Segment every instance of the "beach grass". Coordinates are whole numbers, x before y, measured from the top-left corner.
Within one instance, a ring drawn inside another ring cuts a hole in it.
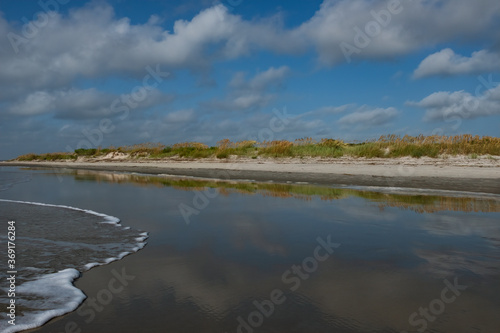
[[[63,152],[61,153],[49,153],[37,155],[32,153],[19,156],[16,160],[23,161],[49,161],[70,160],[77,160],[77,155]]]
[[[472,159],[476,159],[480,156],[487,156],[493,158],[500,155],[500,138],[487,136],[475,136],[466,134],[454,136],[408,136],[388,135],[382,136],[377,140],[373,140],[360,143],[347,143],[341,140],[326,138],[315,140],[311,138],[302,138],[294,141],[278,140],[259,142],[248,140],[233,142],[228,139],[224,139],[217,142],[216,146],[211,146],[198,142],[187,142],[177,143],[169,146],[159,143],[146,143],[129,146],[85,149],[81,148],[71,152],[48,153],[39,155],[31,153],[19,156],[14,160],[21,161],[40,161],[75,160],[81,157],[91,158],[108,157],[118,154],[126,154],[132,159],[154,159],[175,158],[199,159],[208,158],[227,159],[233,156],[246,157],[255,159],[261,157],[286,158],[303,158],[307,157],[326,158],[338,158],[343,156],[373,158],[387,158],[410,157],[418,158],[426,156],[433,158],[462,155],[467,156]]]

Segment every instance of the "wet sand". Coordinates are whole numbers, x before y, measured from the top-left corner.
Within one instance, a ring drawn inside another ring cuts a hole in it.
[[[154,174],[163,174],[194,177],[241,180],[285,182],[318,184],[322,185],[395,187],[419,189],[445,190],[500,194],[500,162],[496,160],[486,160],[409,158],[393,159],[356,159],[342,158],[333,160],[320,160],[276,159],[254,160],[250,159],[189,161],[185,160],[152,161],[148,160],[53,162],[0,162],[0,166],[17,166],[79,169]]]

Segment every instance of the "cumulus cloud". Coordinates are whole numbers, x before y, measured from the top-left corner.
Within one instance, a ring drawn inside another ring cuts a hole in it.
[[[407,102],[407,105],[422,108],[426,110],[424,117],[424,121],[442,121],[456,117],[467,119],[468,118],[475,118],[496,115],[500,115],[500,85],[485,91],[482,95],[473,95],[465,91],[445,92],[437,92],[430,95],[417,102]]]
[[[362,128],[366,128],[370,127],[379,126],[386,124],[394,120],[400,113],[393,107],[385,108],[381,108],[369,109],[365,106],[358,109],[358,110],[347,115],[338,120],[338,124],[345,126],[354,126]]]
[[[265,71],[257,74],[251,80],[247,81],[245,79],[245,72],[240,72],[234,75],[234,76],[230,83],[230,86],[235,89],[244,90],[263,90],[271,87],[279,87],[282,85],[283,81],[290,73],[290,68],[286,66],[282,66],[278,68],[272,67]]]
[[[495,0],[487,0],[481,1],[481,5],[467,0],[421,1],[401,1],[399,6],[388,8],[391,2],[378,0],[374,1],[366,0],[325,0],[312,18],[300,26],[294,33],[299,41],[304,36],[312,42],[312,46],[316,48],[320,62],[326,65],[334,65],[345,61],[348,54],[347,60],[366,59],[388,59],[448,40],[464,40],[483,39],[488,36],[493,36],[498,29],[498,14],[500,10],[500,3]]]
[[[27,116],[32,116],[49,113],[53,113],[66,114],[82,112],[84,114],[89,112],[102,113],[102,109],[108,107],[113,100],[113,96],[107,95],[92,88],[87,90],[79,90],[75,89],[65,90],[60,90],[52,92],[42,91],[37,91],[28,95],[27,97],[19,102],[12,105],[9,110],[12,114]]]
[[[165,123],[176,123],[174,124],[185,123],[191,121],[195,119],[195,113],[193,109],[188,109],[184,110],[180,110],[168,113],[164,118]]]
[[[469,58],[455,53],[452,49],[447,48],[435,53],[427,56],[419,65],[413,74],[414,78],[420,78],[438,75],[445,76],[471,74],[477,74],[500,70],[500,54],[492,53],[487,50],[481,50],[473,53]]]
[[[234,75],[228,86],[230,91],[224,99],[220,100],[214,100],[204,103],[206,107],[217,110],[228,111],[240,111],[260,109],[268,105],[275,97],[274,93],[282,88],[284,81],[291,71],[286,65],[278,68],[272,67],[265,71],[258,73],[252,79],[247,80],[244,72],[239,72]]]
[[[131,24],[130,18],[116,18],[112,7],[104,3],[91,3],[81,8],[71,10],[67,16],[55,13],[44,27],[39,29],[35,37],[26,39],[21,30],[10,27],[10,39],[2,37],[0,55],[3,65],[0,71],[1,81],[23,82],[30,77],[33,86],[40,86],[69,83],[76,76],[92,77],[103,77],[116,73],[138,77],[144,73],[144,68],[149,65],[160,64],[166,69],[198,69],[210,66],[213,61],[238,57],[248,52],[254,46],[272,49],[281,43],[276,35],[280,33],[279,25],[273,21],[253,22],[243,21],[241,17],[230,14],[223,5],[217,5],[204,10],[189,20],[176,20],[171,31],[165,30],[154,17],[144,24]],[[0,16],[0,29],[9,25],[4,18]],[[272,41],[266,42],[270,37]]]
[[[307,21],[295,28],[285,28],[280,17],[248,21],[231,13],[222,4],[205,9],[189,20],[178,20],[173,24],[172,31],[166,30],[154,16],[145,24],[132,24],[129,18],[116,18],[112,7],[104,3],[94,2],[80,8],[70,10],[66,16],[56,12],[44,27],[38,30],[34,38],[12,39],[13,34],[23,38],[21,29],[9,23],[0,15],[0,31],[11,33],[10,41],[5,37],[0,40],[0,85],[14,85],[16,89],[27,87],[42,88],[56,88],[69,83],[77,76],[90,77],[105,77],[111,74],[130,75],[140,79],[147,65],[161,64],[165,70],[186,69],[198,70],[209,67],[213,62],[241,57],[256,51],[265,50],[283,54],[295,54],[315,48],[322,64],[333,65],[346,60],[339,44],[343,42],[355,44],[356,27],[364,30],[367,23],[377,20],[387,8],[387,1],[351,0],[336,1],[325,0],[318,11]],[[480,39],[494,32],[498,25],[495,20],[500,10],[500,3],[495,0],[483,0],[480,6],[468,0],[445,0],[438,3],[434,1],[402,1],[397,14],[391,14],[377,36],[365,47],[353,56],[363,59],[386,59],[437,43],[454,39]]]
[[[51,111],[55,100],[55,97],[49,93],[41,91],[37,91],[29,95],[23,100],[13,105],[11,105],[9,109],[11,113],[21,115],[36,115],[46,113]]]
[[[335,115],[344,112],[350,108],[354,107],[356,105],[352,104],[345,104],[347,105],[335,106],[324,106],[317,109],[306,112],[301,114],[299,117],[317,116],[321,116],[325,117],[326,116]]]
[[[126,95],[117,96],[99,91],[93,88],[82,90],[73,88],[66,90],[58,90],[49,92],[45,91],[37,91],[28,95],[23,99],[9,106],[8,110],[12,115],[27,116],[35,116],[45,114],[51,114],[58,118],[67,119],[85,119],[102,117],[112,115],[114,102],[125,105]],[[172,97],[161,94],[158,90],[152,90],[147,92],[149,97],[133,103],[134,109],[140,110],[162,102],[166,102]]]
[[[145,24],[132,24],[129,18],[116,18],[112,7],[100,2],[93,2],[81,8],[73,9],[66,15],[55,13],[43,28],[38,30],[34,38],[24,39],[21,28],[9,23],[0,15],[0,32],[4,32],[0,41],[0,87],[8,91],[5,96],[35,89],[57,89],[72,83],[77,77],[96,78],[115,74],[132,76],[140,79],[145,73],[145,66],[160,64],[164,70],[189,69],[198,70],[210,67],[213,62],[246,56],[254,51],[265,50],[283,54],[296,54],[314,48],[322,64],[333,65],[346,60],[339,44],[343,42],[355,44],[356,26],[363,30],[367,24],[387,11],[387,1],[352,0],[344,1],[325,0],[318,11],[307,21],[295,28],[285,28],[280,17],[248,21],[231,13],[222,4],[205,9],[189,20],[177,20],[170,31],[165,29],[158,18],[153,17]],[[445,0],[438,3],[434,1],[402,2],[397,14],[390,14],[390,21],[370,43],[352,56],[361,59],[386,59],[437,43],[454,39],[480,39],[496,30],[495,19],[500,10],[500,3],[495,0],[483,0],[480,6],[468,0]],[[13,34],[22,39],[12,39]],[[10,41],[5,37],[10,33]]]

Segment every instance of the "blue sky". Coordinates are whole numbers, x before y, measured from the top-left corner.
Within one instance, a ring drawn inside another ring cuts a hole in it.
[[[98,1],[40,0],[0,3],[0,160],[31,152],[70,151],[77,148],[155,142],[170,144],[185,141],[200,141],[211,145],[224,138],[235,140],[255,139],[338,138],[349,141],[372,139],[384,134],[471,134],[498,136],[500,131],[500,3],[496,0],[429,0],[362,0],[286,1],[234,0],[142,1],[120,0]]]

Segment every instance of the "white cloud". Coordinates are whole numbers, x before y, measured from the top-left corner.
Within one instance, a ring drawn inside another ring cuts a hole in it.
[[[34,37],[16,46],[20,54],[15,54],[7,38],[0,39],[0,94],[5,96],[38,90],[64,88],[79,77],[94,78],[116,74],[133,76],[140,79],[145,76],[145,66],[160,64],[164,70],[188,69],[197,70],[209,67],[214,61],[231,59],[247,55],[254,51],[266,50],[278,53],[295,54],[315,48],[322,64],[333,65],[346,60],[339,46],[342,42],[353,43],[356,34],[354,27],[364,28],[367,23],[374,20],[370,12],[386,10],[387,1],[350,0],[337,1],[325,0],[313,17],[296,28],[286,29],[280,17],[248,21],[239,16],[232,14],[221,4],[202,11],[190,20],[179,20],[174,23],[172,31],[165,30],[158,20],[152,19],[143,24],[132,24],[128,18],[116,18],[112,6],[94,2],[81,8],[71,10],[66,16],[56,12],[44,27]],[[386,59],[444,41],[471,38],[482,39],[496,31],[494,17],[500,10],[500,2],[493,0],[483,0],[480,6],[468,0],[444,0],[437,5],[435,1],[425,2],[402,2],[401,13],[392,15],[390,23],[358,54],[352,55],[364,59]],[[0,17],[0,31],[10,31],[22,37],[21,29]],[[273,73],[268,71],[267,75],[283,75],[279,68]],[[259,84],[257,77],[254,84]]]
[[[52,92],[38,91],[28,95],[24,100],[12,105],[9,109],[10,113],[19,115],[28,116],[50,113],[67,113],[73,111],[83,111],[95,109],[97,107],[102,107],[109,106],[113,100],[112,96],[104,94],[94,89],[82,90],[70,89],[72,90],[60,90]]]
[[[345,116],[338,120],[338,124],[345,126],[355,126],[361,128],[365,128],[383,125],[395,119],[400,113],[393,107],[385,108],[380,108],[365,110],[368,108],[365,106],[360,108],[356,111]]]
[[[284,80],[291,72],[289,67],[285,66],[280,66],[282,67],[276,68],[272,67],[265,71],[257,74],[251,79],[247,81],[245,78],[245,72],[239,72],[235,74],[230,82],[230,87],[234,89],[247,90],[263,90],[274,87],[280,87]]]
[[[249,88],[256,89],[260,90],[265,89],[270,86],[280,86],[285,78],[290,74],[290,69],[286,66],[282,66],[278,68],[272,67],[267,70],[256,75],[249,83]]]
[[[10,107],[10,112],[14,114],[31,116],[46,113],[51,111],[55,100],[54,96],[46,92],[41,91],[37,91],[27,96],[25,99]]]
[[[203,103],[202,104],[212,110],[219,111],[249,111],[258,109],[262,109],[270,103],[274,97],[273,95],[263,95],[255,94],[251,93],[233,93],[224,99],[220,100],[214,100]]]
[[[455,53],[452,49],[446,48],[436,53],[429,55],[422,61],[414,72],[414,78],[420,78],[437,75],[448,76],[452,75],[477,74],[500,70],[500,54],[492,53],[487,50],[481,50],[473,53],[469,58]]]
[[[164,117],[164,121],[167,123],[174,123],[178,124],[179,123],[185,123],[191,121],[195,119],[195,113],[193,109],[187,109],[185,110],[180,110],[172,112],[171,112]]]
[[[201,68],[210,64],[213,59],[206,51],[207,46],[225,41],[232,35],[233,27],[239,20],[236,16],[229,15],[223,6],[216,6],[201,12],[190,21],[179,20],[174,23],[173,32],[166,31],[152,20],[144,24],[131,24],[128,18],[115,18],[112,6],[93,3],[82,8],[71,10],[67,16],[56,13],[35,37],[17,46],[20,54],[15,54],[7,38],[0,40],[0,60],[3,64],[0,68],[0,85],[13,90],[47,89],[65,87],[79,77],[93,78],[104,77],[114,74],[126,75],[141,79],[146,73],[146,66],[162,65],[163,70],[182,68]],[[13,26],[9,29],[22,36],[21,31],[17,31]],[[0,26],[8,23],[0,16]]]
[[[391,14],[388,10],[389,1],[351,0],[325,0],[314,16],[295,31],[294,35],[299,41],[305,38],[312,42],[312,46],[316,48],[320,62],[326,65],[334,65],[346,60],[340,45],[344,42],[356,47],[357,51],[351,55],[351,59],[388,59],[439,43],[451,40],[464,40],[483,39],[488,36],[494,35],[498,28],[497,20],[500,9],[500,2],[493,0],[487,0],[481,1],[481,5],[468,0],[422,1],[400,1],[400,6]],[[381,28],[371,36],[365,31],[377,26]],[[385,17],[379,13],[390,14]],[[359,37],[358,43],[354,40]],[[377,21],[383,22],[377,25]]]
[[[496,87],[488,90],[478,97],[464,91],[448,92],[437,92],[430,95],[418,102],[407,102],[407,105],[419,107],[426,110],[424,117],[424,121],[443,121],[455,117],[459,117],[464,119],[491,116],[500,114],[500,84]]]
[[[346,60],[339,46],[341,42],[353,43],[356,34],[354,27],[365,28],[366,23],[375,20],[370,11],[380,12],[387,9],[387,1],[352,0],[346,1],[325,0],[315,15],[298,27],[286,29],[280,16],[248,21],[237,15],[232,14],[222,5],[214,6],[200,12],[190,20],[179,20],[174,23],[172,31],[165,30],[157,19],[152,19],[143,24],[132,24],[128,18],[116,18],[112,7],[96,1],[81,8],[71,10],[67,15],[55,14],[43,28],[39,30],[35,37],[15,46],[21,51],[16,55],[6,37],[0,40],[0,86],[16,91],[30,89],[55,89],[69,84],[79,76],[90,78],[103,77],[116,73],[142,78],[145,66],[159,64],[166,70],[185,68],[197,70],[209,67],[214,61],[232,59],[247,55],[254,51],[265,50],[283,54],[295,54],[315,48],[320,61],[327,65],[333,65]],[[483,0],[480,6],[469,0],[445,0],[438,3],[434,1],[401,2],[402,11],[392,16],[389,24],[356,56],[360,59],[386,59],[441,42],[459,39],[483,39],[495,32],[495,19],[500,10],[500,3],[496,0]],[[10,24],[0,16],[0,32],[10,31],[22,36],[20,28]]]
[[[49,92],[45,91],[37,91],[28,95],[27,97],[9,106],[8,110],[12,115],[27,116],[34,116],[44,114],[53,114],[56,118],[73,119],[82,119],[103,117],[111,114],[113,111],[111,107],[116,99],[120,102],[121,96],[104,93],[93,88],[82,90],[74,89],[62,90],[64,89]],[[163,95],[156,90],[150,90],[145,100],[134,102],[134,109],[143,109],[159,103],[168,101],[171,97]],[[125,105],[123,101],[116,105]]]
[[[280,89],[283,85],[284,81],[291,71],[286,65],[278,68],[272,67],[265,71],[257,74],[252,79],[246,80],[245,73],[239,72],[235,74],[229,84],[230,92],[223,100],[214,100],[204,104],[211,109],[216,109],[226,111],[240,111],[256,109],[260,109],[266,106],[273,100],[274,96],[272,92]]]
[[[270,101],[272,97],[268,95],[264,96],[264,95],[255,94],[249,93],[251,94],[245,94],[234,98],[232,103],[227,104],[228,107],[231,107],[237,110],[247,110],[256,107],[261,108],[266,106]]]
[[[321,107],[317,109],[300,114],[298,117],[317,116],[326,116],[333,115],[344,112],[350,108],[354,107],[356,105],[352,104],[345,104],[347,105],[335,106],[327,106]]]
[[[176,20],[171,31],[164,30],[157,20],[150,20],[144,24],[132,24],[128,18],[116,18],[112,6],[95,2],[78,9],[71,10],[67,16],[55,13],[46,25],[32,38],[20,43],[13,42],[14,48],[19,50],[19,54],[15,54],[11,43],[5,38],[0,40],[0,60],[2,64],[0,71],[0,83],[19,84],[30,81],[29,85],[36,88],[55,87],[69,83],[78,76],[93,78],[98,77],[105,77],[111,74],[130,75],[140,79],[144,74],[146,66],[159,64],[166,70],[208,68],[214,61],[239,57],[246,54],[255,47],[273,50],[282,40],[279,24],[271,20],[246,22],[241,17],[230,14],[224,6],[218,5],[205,9],[189,20]],[[0,30],[9,30],[23,38],[22,31],[0,17]]]

